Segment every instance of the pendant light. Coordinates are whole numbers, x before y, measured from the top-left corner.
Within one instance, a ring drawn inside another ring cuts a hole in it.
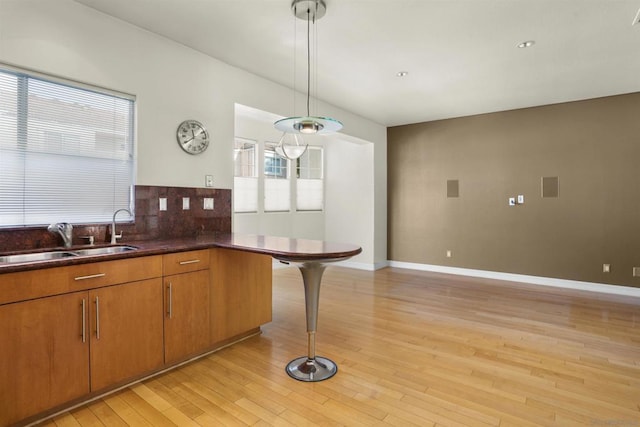
[[[310,115],[311,58],[310,47],[310,26],[326,14],[326,5],[323,0],[294,0],[291,6],[294,17],[307,21],[307,73],[306,116],[300,117],[290,117],[279,120],[274,123],[275,128],[284,132],[275,150],[277,154],[293,161],[303,155],[307,148],[302,138],[302,134],[321,134],[339,131],[342,127],[342,123],[335,119]]]

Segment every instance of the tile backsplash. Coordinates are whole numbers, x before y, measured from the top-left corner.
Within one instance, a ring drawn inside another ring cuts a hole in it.
[[[136,186],[135,222],[131,224],[121,223],[117,225],[117,232],[123,231],[123,238],[118,241],[124,243],[142,240],[189,237],[216,232],[231,232],[231,190],[223,189],[154,186]],[[0,230],[0,251],[14,251],[62,246],[61,238],[48,232],[45,226],[6,229]],[[73,245],[80,245],[88,243],[82,236],[94,236],[96,244],[110,242],[110,224],[73,224]],[[166,200],[166,210],[160,210],[161,198]],[[205,198],[208,206],[205,210]],[[208,209],[212,204],[214,209]]]

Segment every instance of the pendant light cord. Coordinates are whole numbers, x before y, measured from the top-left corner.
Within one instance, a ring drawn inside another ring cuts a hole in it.
[[[311,18],[310,14],[310,10],[308,7],[307,12],[307,116],[310,116],[310,67],[311,63],[310,58],[310,22]]]

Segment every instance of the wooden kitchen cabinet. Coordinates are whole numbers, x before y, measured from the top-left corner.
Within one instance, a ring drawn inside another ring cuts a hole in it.
[[[263,324],[271,321],[271,256],[228,249],[216,248],[85,263],[1,274],[0,279],[0,426],[22,423],[36,416],[109,390],[221,346],[257,330]]]
[[[198,271],[169,276],[164,278],[165,290],[165,350],[164,355],[166,364],[171,364],[203,352],[209,347],[210,328],[209,287],[209,270]]]
[[[165,364],[172,364],[204,352],[210,347],[210,305],[209,254],[208,250],[175,253],[164,255],[163,260],[164,288],[164,309],[165,313],[164,326],[165,341],[164,352]]]
[[[152,279],[96,289],[89,292],[91,336],[90,345],[91,391],[97,391],[151,372],[163,366],[163,351],[162,282],[160,278]]]
[[[163,356],[162,305],[162,256],[150,256],[114,261],[109,261],[4,274],[0,278],[0,426],[10,425],[129,379],[162,367]],[[100,340],[95,336],[97,328],[96,314],[100,315]],[[99,303],[97,312],[94,300],[97,296]]]
[[[210,250],[211,262],[210,266],[211,282],[211,342],[215,344],[258,328],[263,324],[270,322],[272,318],[272,256],[229,249],[214,248]]]
[[[88,393],[90,389],[89,376],[89,349],[87,321],[88,309],[88,292],[85,291],[4,305],[0,306],[0,385],[0,426],[9,425],[27,417],[80,397]]]

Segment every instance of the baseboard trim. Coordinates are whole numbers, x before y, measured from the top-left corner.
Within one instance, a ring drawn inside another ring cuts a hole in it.
[[[610,294],[636,297],[640,297],[640,288],[629,287],[625,286],[560,279],[526,275],[471,269],[425,264],[414,263],[395,261],[389,261],[388,265],[392,267],[435,272],[474,277],[533,284],[554,287],[580,290]]]
[[[617,285],[552,278],[482,270],[414,263],[395,261],[385,261],[372,264],[368,263],[355,262],[350,260],[346,260],[330,264],[342,267],[368,271],[373,271],[387,267],[403,268],[412,270],[427,271],[466,276],[524,283],[561,288],[580,290],[617,295],[636,297],[640,297],[640,288]],[[275,269],[291,267],[292,265],[282,264],[274,259],[273,268]]]

